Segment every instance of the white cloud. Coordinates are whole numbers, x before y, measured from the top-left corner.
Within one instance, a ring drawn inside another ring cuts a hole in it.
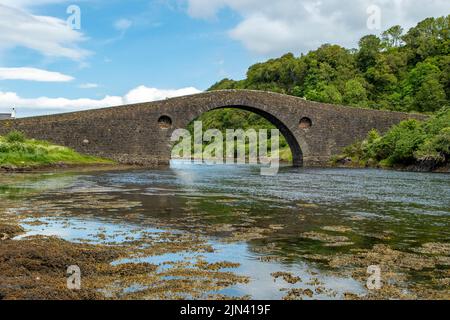
[[[133,21],[123,18],[118,20],[114,23],[114,27],[118,30],[121,31],[125,31],[131,27],[133,23],[131,22]]]
[[[140,86],[134,89],[133,89],[126,94],[124,98],[124,103],[129,104],[150,101],[165,100],[163,99],[169,98],[200,93],[201,91],[195,88],[191,87],[174,90],[164,90],[155,88],[151,88],[144,86]]]
[[[0,80],[24,80],[28,81],[49,82],[66,82],[71,81],[75,78],[58,72],[53,72],[45,70],[40,69],[23,67],[17,68],[0,68]]]
[[[449,13],[448,0],[352,0],[346,1],[336,0],[192,0],[186,0],[188,4],[188,14],[193,18],[212,19],[222,8],[228,8],[241,15],[241,21],[229,31],[229,37],[241,42],[246,48],[255,53],[273,55],[293,51],[297,53],[314,49],[324,43],[336,43],[348,47],[356,47],[361,36],[368,34],[379,33],[392,26],[399,24],[406,28],[410,28],[420,21],[427,17],[444,15]],[[368,30],[367,25],[368,15],[367,8],[372,5],[378,5],[381,9],[381,24],[382,30]]]
[[[165,90],[141,86],[130,90],[125,96],[106,96],[101,99],[94,99],[82,98],[78,99],[56,98],[43,97],[35,98],[25,98],[20,96],[14,92],[4,92],[0,91],[0,111],[8,112],[13,107],[17,108],[19,117],[25,116],[49,114],[85,110],[106,107],[143,102],[147,102],[161,100],[168,98],[192,94],[200,93],[201,91],[195,88],[191,87],[175,90]]]
[[[204,18],[208,19],[214,17],[219,9],[225,6],[227,2],[226,0],[188,0],[188,12],[190,16],[197,18]]]
[[[31,99],[21,97],[14,92],[0,92],[0,107],[7,109],[14,106],[19,110],[24,110],[28,112],[33,111],[38,115],[40,110],[53,110],[57,112],[71,111],[97,108],[115,105],[120,105],[123,101],[121,97],[107,96],[100,100],[80,98],[82,99],[52,98],[42,97]]]
[[[98,84],[94,83],[83,83],[85,84],[80,84],[78,87],[82,89],[91,89],[98,88],[99,86]]]
[[[296,35],[290,26],[286,22],[278,20],[271,20],[263,15],[255,15],[250,17],[244,21],[228,33],[234,39],[242,42],[246,48],[252,51],[260,53],[266,53],[270,52],[275,48],[284,48],[287,50],[285,51],[295,49],[290,44],[294,44],[296,39]],[[270,38],[270,42],[266,40]]]
[[[31,13],[26,6],[31,5],[31,1],[20,1],[17,3],[12,1],[0,0],[0,49],[9,49],[17,47],[25,47],[36,51],[46,56],[53,57],[62,57],[74,60],[81,60],[90,54],[90,52],[79,47],[79,44],[86,40],[85,36],[80,32],[69,28],[64,20],[55,17],[35,15]],[[60,2],[56,0],[54,1],[36,1],[33,5],[37,5],[52,2]]]

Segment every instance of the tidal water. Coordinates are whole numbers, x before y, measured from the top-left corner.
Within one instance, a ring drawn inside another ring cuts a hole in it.
[[[139,260],[161,265],[161,269],[167,267],[167,262],[193,261],[200,256],[210,263],[227,261],[240,264],[232,272],[250,278],[248,283],[234,285],[218,293],[232,297],[249,297],[255,299],[281,299],[289,289],[299,288],[315,291],[314,299],[339,298],[346,292],[364,295],[366,291],[364,283],[346,274],[336,272],[316,256],[338,255],[370,248],[377,244],[385,244],[395,249],[408,251],[427,243],[450,243],[450,175],[372,170],[281,168],[277,176],[261,176],[259,166],[231,165],[211,166],[174,161],[168,169],[96,172],[0,175],[0,207],[6,214],[22,216],[21,224],[28,232],[23,236],[40,235],[51,235],[75,242],[104,243],[120,243],[152,236],[157,241],[159,233],[168,232],[200,235],[215,251],[205,253],[187,250],[145,257]],[[273,276],[274,272],[288,272],[303,279],[301,283],[290,284]],[[316,290],[319,282],[322,290]]]

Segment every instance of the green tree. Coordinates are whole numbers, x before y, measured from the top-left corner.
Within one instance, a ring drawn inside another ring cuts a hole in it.
[[[450,14],[444,17],[434,18],[428,18],[422,21],[415,27],[409,30],[407,34],[403,38],[404,41],[413,61],[414,62],[422,61],[431,56],[442,55],[448,55],[450,52]]]
[[[385,47],[389,48],[398,47],[402,45],[402,35],[404,31],[402,27],[398,25],[396,25],[383,32],[382,37],[382,41]]]
[[[377,36],[373,35],[369,35],[362,38],[359,42],[359,51],[356,58],[358,67],[364,72],[369,68],[374,66],[376,64],[376,60],[382,48],[381,41]]]
[[[360,81],[359,81],[355,79],[353,80],[349,80],[345,85],[345,89],[343,97],[344,104],[345,103],[352,106],[356,106],[363,107],[367,106],[367,92],[363,85],[362,85]]]
[[[234,89],[236,86],[236,81],[226,78],[214,84],[209,90],[219,90]]]
[[[427,77],[421,84],[415,95],[415,102],[416,110],[423,112],[434,112],[442,108],[445,102],[446,95],[443,87],[436,78],[432,77]]]
[[[441,72],[438,67],[429,62],[421,62],[413,69],[411,71],[409,75],[407,88],[409,96],[410,94],[414,101],[410,109],[425,112],[433,112],[442,108],[446,101],[446,95],[443,86],[439,81],[441,77]]]
[[[308,91],[305,95],[306,99],[314,101],[328,103],[337,104],[341,104],[342,102],[342,96],[338,89],[333,85],[327,85],[323,83],[322,83],[316,88],[318,89],[312,89]]]
[[[418,151],[415,153],[415,157],[420,161],[434,161],[440,164],[444,164],[450,162],[450,125],[449,127],[443,128],[437,135],[429,137],[420,147]]]

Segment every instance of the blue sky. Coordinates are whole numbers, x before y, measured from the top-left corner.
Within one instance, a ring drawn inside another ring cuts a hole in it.
[[[8,112],[13,105],[18,109],[18,116],[26,116],[71,111],[142,101],[148,101],[202,91],[224,77],[242,79],[251,64],[291,51],[298,55],[329,41],[349,47],[355,47],[358,39],[364,34],[377,33],[394,24],[400,24],[406,28],[429,16],[439,16],[449,13],[447,0],[429,0],[355,1],[321,0],[135,0],[122,1],[116,0],[73,1],[59,0],[0,0],[0,112]],[[66,12],[69,5],[77,5],[81,11],[81,30],[69,29],[65,22],[70,15]],[[374,15],[373,4],[380,10],[374,13],[379,25],[372,28],[367,22]]]

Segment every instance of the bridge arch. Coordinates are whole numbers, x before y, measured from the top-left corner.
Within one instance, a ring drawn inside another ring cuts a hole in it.
[[[277,128],[280,132],[285,138],[290,148],[293,157],[292,164],[295,167],[299,167],[303,166],[303,154],[301,146],[297,138],[291,129],[273,114],[260,108],[252,106],[246,105],[228,105],[226,104],[222,106],[215,106],[208,108],[204,112],[205,108],[200,108],[198,113],[190,116],[187,123],[185,127],[197,119],[204,114],[215,110],[226,109],[231,109],[242,110],[250,112],[258,115],[262,117],[268,121]]]

